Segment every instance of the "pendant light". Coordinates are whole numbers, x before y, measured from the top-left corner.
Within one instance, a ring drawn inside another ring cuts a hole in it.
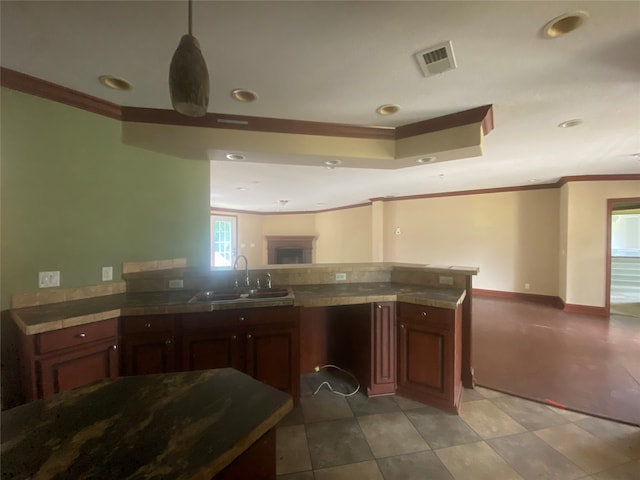
[[[193,117],[200,117],[206,115],[209,98],[209,76],[206,64],[199,47],[199,42],[192,34],[192,0],[188,1],[188,34],[183,35],[171,61],[169,76],[170,95],[173,108],[179,113]]]

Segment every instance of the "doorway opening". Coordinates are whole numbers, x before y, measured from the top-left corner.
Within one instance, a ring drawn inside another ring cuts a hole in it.
[[[640,318],[640,199],[634,198],[630,199],[608,199],[608,234],[607,257],[607,303],[609,314],[627,315]]]

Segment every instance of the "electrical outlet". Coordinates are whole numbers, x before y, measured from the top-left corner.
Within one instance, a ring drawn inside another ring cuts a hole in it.
[[[524,287],[526,290],[530,289],[530,285],[529,283],[525,283],[524,286]]]
[[[172,289],[182,289],[183,287],[183,279],[170,279],[169,282],[169,288]]]
[[[454,281],[453,277],[449,276],[440,276],[439,279],[439,283],[445,285],[453,285]]]
[[[113,280],[113,267],[109,266],[107,267],[102,267],[102,281],[109,281]]]
[[[60,286],[60,271],[50,271],[48,272],[39,272],[39,288],[47,288],[56,287]]]
[[[395,235],[401,235],[401,229],[400,227],[396,227],[395,231]]]
[[[335,280],[338,281],[345,281],[347,278],[347,274],[345,273],[336,273],[335,276]]]

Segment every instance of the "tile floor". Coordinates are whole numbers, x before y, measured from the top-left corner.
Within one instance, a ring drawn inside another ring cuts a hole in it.
[[[361,393],[345,398],[323,389],[314,397],[313,392],[319,384],[316,374],[302,376],[302,395],[300,404],[277,427],[277,471],[279,480],[339,480],[376,479],[394,480],[431,479],[466,480],[547,479],[636,480],[640,478],[640,428],[567,411],[482,388],[465,391],[460,416],[452,415],[399,396],[368,398]]]

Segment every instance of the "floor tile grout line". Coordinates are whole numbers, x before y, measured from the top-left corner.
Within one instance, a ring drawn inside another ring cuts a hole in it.
[[[580,413],[579,417],[564,416],[554,408],[542,402],[509,394],[504,394],[500,396],[486,396],[479,394],[483,397],[465,402],[463,403],[467,404],[480,400],[488,400],[497,409],[506,415],[523,428],[524,432],[502,435],[485,439],[468,423],[463,418],[459,417],[470,429],[478,435],[479,441],[469,443],[477,443],[482,442],[487,445],[490,449],[494,453],[513,469],[517,471],[516,466],[512,464],[494,448],[488,441],[528,433],[534,434],[542,430],[569,425],[573,425],[594,438],[600,443],[616,449],[615,440],[608,438],[603,434],[602,436],[597,432],[590,432],[577,423],[590,418],[610,423],[626,425],[625,423],[611,419],[598,417],[598,416]],[[554,424],[541,428],[533,427],[529,428],[524,425],[513,415],[496,403],[499,399],[505,397],[518,398],[524,402],[544,406],[551,412],[562,417],[565,422],[554,425]],[[342,417],[342,419],[352,418],[355,419],[359,430],[366,442],[372,458],[376,463],[378,470],[382,473],[379,460],[397,457],[414,453],[418,453],[431,451],[442,462],[437,454],[438,451],[450,447],[433,448],[426,438],[418,429],[416,425],[409,416],[408,413],[423,408],[430,408],[427,404],[420,407],[406,408],[402,408],[393,395],[397,410],[393,410],[394,413],[401,412],[406,420],[412,425],[424,442],[427,448],[418,452],[402,453],[378,458],[373,455],[373,451],[362,429],[360,422],[360,417],[364,418],[375,415],[380,415],[386,413],[392,413],[387,411],[374,412],[356,413],[357,406],[348,401],[346,402],[350,413],[350,417]],[[603,472],[626,465],[632,465],[640,459],[635,455],[627,455],[628,451],[624,450],[623,458],[627,459],[623,462],[593,473],[594,474]],[[548,446],[560,455],[560,457],[583,472],[582,468],[540,436],[536,435],[537,438],[541,440]],[[306,425],[315,423],[317,422],[306,422],[304,415],[301,415],[305,433],[305,438],[307,442],[307,448],[310,452],[309,443],[309,439],[306,433]],[[324,421],[340,420],[340,417],[335,419],[319,420]],[[313,476],[316,469],[306,470],[311,471]],[[457,444],[451,446],[460,446],[468,443]],[[445,469],[452,474],[444,464]],[[589,474],[585,473],[586,477],[583,478],[588,478]],[[632,424],[631,428],[636,428]]]

